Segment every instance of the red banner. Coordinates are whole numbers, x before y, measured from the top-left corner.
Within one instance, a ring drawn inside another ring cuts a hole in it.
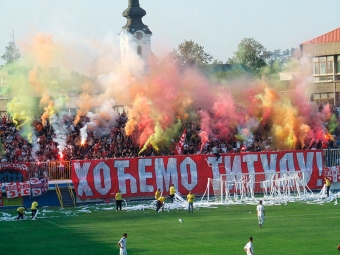
[[[328,178],[333,183],[335,183],[340,182],[340,167],[338,166],[335,166],[331,167],[325,167],[323,170],[323,175]]]
[[[13,182],[7,183],[5,184],[6,188],[6,194],[8,199],[13,198],[25,196],[29,196],[30,194],[30,182],[28,181],[24,182]]]
[[[203,195],[206,189],[208,178],[218,179],[221,174],[226,174],[226,168],[229,173],[273,173],[301,171],[306,171],[305,179],[310,189],[318,189],[322,188],[322,181],[323,159],[321,150],[312,150],[310,151],[288,151],[232,154],[222,154],[217,162],[215,155],[189,155],[160,157],[138,158],[130,158],[99,160],[85,160],[72,162],[72,172],[71,176],[77,195],[82,198],[107,198],[112,197],[119,189],[125,197],[153,196],[156,189],[161,189],[163,194],[167,194],[172,183],[180,193],[185,194],[190,190],[197,195]]]
[[[48,178],[40,178],[42,179],[36,178],[30,178],[31,192],[33,197],[35,197],[40,196],[47,193],[48,189]]]

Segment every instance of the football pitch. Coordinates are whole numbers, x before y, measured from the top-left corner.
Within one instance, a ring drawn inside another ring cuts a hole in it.
[[[50,212],[49,217],[43,218],[38,216],[38,220],[0,221],[0,231],[2,238],[0,245],[1,254],[68,255],[84,255],[119,254],[118,242],[124,232],[128,233],[127,248],[129,255],[138,254],[156,255],[193,254],[246,254],[243,248],[251,235],[254,239],[254,250],[256,255],[319,254],[340,254],[336,247],[340,244],[339,215],[340,205],[334,205],[334,202],[319,204],[309,204],[297,202],[285,205],[265,206],[266,212],[266,218],[263,228],[259,227],[255,211],[256,205],[234,205],[195,209],[193,213],[189,213],[185,210],[172,210],[158,213],[154,210],[134,211],[112,211],[113,205],[103,205],[101,210],[91,210],[86,213],[73,213],[80,208],[65,209],[67,214],[58,213],[59,208],[47,208]],[[17,212],[13,209],[0,211],[15,216]],[[182,219],[183,223],[178,220]]]

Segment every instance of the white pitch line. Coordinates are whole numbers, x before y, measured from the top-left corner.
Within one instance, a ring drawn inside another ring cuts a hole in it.
[[[45,219],[41,219],[43,220],[57,226],[62,228],[69,229],[69,228],[62,226],[52,222]]]

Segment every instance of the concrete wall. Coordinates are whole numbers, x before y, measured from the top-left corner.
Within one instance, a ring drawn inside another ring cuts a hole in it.
[[[318,56],[333,55],[340,54],[340,42],[335,42],[331,43],[315,44],[310,44],[300,45],[300,48],[302,52],[302,56],[306,56],[310,57],[314,56]]]

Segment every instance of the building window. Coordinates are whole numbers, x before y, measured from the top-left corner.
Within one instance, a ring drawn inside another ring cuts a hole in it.
[[[340,55],[338,55],[337,58],[337,73],[340,74]]]
[[[319,106],[324,105],[322,106],[329,104],[331,106],[335,105],[334,104],[334,93],[314,93],[312,97],[312,101],[313,101]]]
[[[333,68],[334,58],[335,57],[331,56],[323,57],[314,57],[313,60],[313,72],[314,76],[322,75],[333,74]]]
[[[142,48],[143,47],[139,46],[137,48],[137,53],[141,58],[142,56]]]

